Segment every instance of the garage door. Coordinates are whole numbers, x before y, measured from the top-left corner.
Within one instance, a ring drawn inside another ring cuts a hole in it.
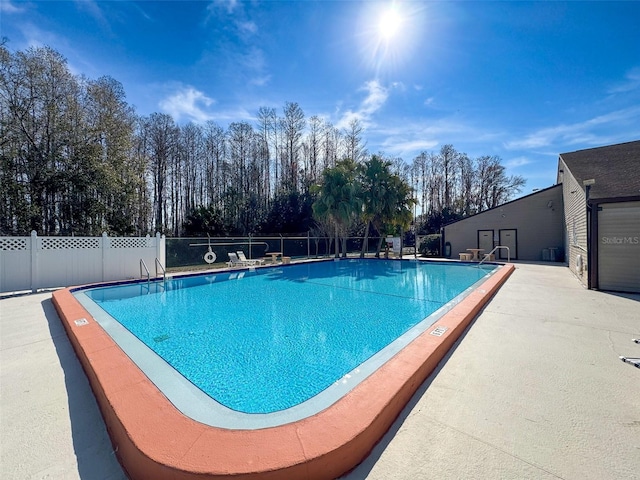
[[[601,204],[601,208],[598,212],[598,284],[599,289],[629,292],[640,292],[640,202]]]

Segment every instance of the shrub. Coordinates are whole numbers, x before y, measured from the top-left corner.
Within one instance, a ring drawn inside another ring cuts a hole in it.
[[[432,234],[420,238],[419,253],[425,256],[441,256],[440,246],[441,240],[441,234]]]

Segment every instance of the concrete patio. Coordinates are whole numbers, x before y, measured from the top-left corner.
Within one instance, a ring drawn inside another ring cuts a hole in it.
[[[619,360],[620,355],[640,357],[640,346],[630,340],[640,337],[640,295],[586,291],[563,265],[519,263],[515,272],[422,387],[369,457],[343,479],[527,479],[555,478],[572,479],[640,479],[640,370]],[[87,380],[77,360],[51,302],[51,292],[0,298],[0,479],[126,479],[115,456]]]

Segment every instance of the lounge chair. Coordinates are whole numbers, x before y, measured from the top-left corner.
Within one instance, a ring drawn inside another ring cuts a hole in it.
[[[247,265],[246,264],[245,262],[241,261],[238,257],[236,253],[230,252],[229,254],[228,252],[229,260],[227,263],[228,267],[243,266]]]
[[[241,262],[242,262],[246,265],[261,265],[265,262],[264,261],[263,259],[247,259],[243,251],[237,251],[237,256]]]

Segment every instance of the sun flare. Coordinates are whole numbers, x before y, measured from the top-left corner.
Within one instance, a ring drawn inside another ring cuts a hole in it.
[[[395,36],[400,29],[403,20],[395,8],[390,8],[381,14],[378,26],[379,32],[382,38],[389,40]]]
[[[422,2],[395,0],[383,0],[383,2],[366,2],[356,26],[357,36],[359,40],[363,60],[378,73],[384,70],[392,70],[400,67],[415,54],[418,40],[424,31],[422,27],[425,10]]]

